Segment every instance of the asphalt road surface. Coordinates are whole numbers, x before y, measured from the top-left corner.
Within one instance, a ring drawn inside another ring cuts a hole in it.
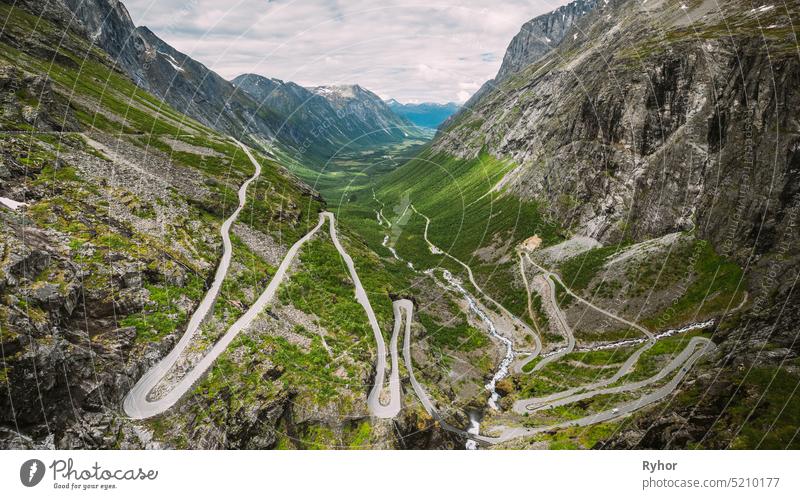
[[[173,405],[192,386],[243,327],[245,322],[248,326],[257,313],[252,313],[257,305],[269,301],[271,294],[265,299],[265,295],[270,291],[269,287],[250,310],[237,321],[205,357],[176,384],[168,394],[157,400],[149,400],[149,394],[158,383],[169,371],[189,344],[192,338],[212,309],[229,269],[232,257],[232,247],[229,231],[245,204],[247,187],[261,174],[261,167],[246,147],[237,141],[237,143],[246,153],[255,167],[255,174],[242,184],[238,192],[238,207],[221,226],[220,231],[223,241],[223,254],[218,266],[211,286],[192,315],[184,333],[170,353],[146,372],[128,393],[123,403],[123,410],[133,419],[143,419],[161,413]],[[270,285],[279,282],[278,274],[285,271],[297,250],[320,226],[323,220],[320,216],[320,222],[316,228],[292,247]],[[91,140],[90,145],[107,149],[100,144],[94,145]]]
[[[397,339],[399,328],[398,316],[396,314],[394,329],[391,341],[392,358],[391,363],[392,368],[389,378],[389,401],[385,406],[381,402],[381,394],[384,388],[386,363],[386,348],[383,336],[367,294],[361,282],[352,259],[339,241],[333,214],[326,212],[322,214],[330,220],[330,232],[331,238],[337,250],[347,266],[355,288],[356,299],[366,312],[368,320],[373,331],[377,348],[374,383],[367,400],[368,407],[373,415],[380,418],[391,418],[397,415],[401,408],[400,382],[397,349]]]

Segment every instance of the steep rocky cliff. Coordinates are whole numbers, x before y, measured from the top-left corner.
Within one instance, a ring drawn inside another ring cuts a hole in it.
[[[484,148],[495,156],[512,159],[518,166],[496,186],[524,198],[546,199],[549,211],[564,225],[601,240],[640,239],[693,228],[744,263],[752,255],[778,251],[782,243],[796,250],[796,238],[780,229],[796,210],[798,127],[792,110],[798,106],[799,70],[787,14],[780,9],[750,10],[735,2],[723,4],[723,14],[702,1],[686,7],[658,1],[642,6],[619,0],[602,5],[575,26],[558,47],[533,64],[507,76],[505,82],[481,98],[440,135],[433,150],[465,158],[474,157]],[[731,37],[717,37],[722,22],[730,28]]]
[[[495,78],[487,81],[478,90],[462,107],[464,113],[468,113],[480,100],[485,95],[500,85],[503,80],[535,62],[559,44],[577,21],[591,12],[597,4],[597,0],[576,0],[553,11],[536,17],[524,24],[512,40],[507,48],[500,68]],[[453,121],[449,120],[444,125],[448,125]]]
[[[251,116],[255,107],[250,99],[237,93],[231,84],[201,64],[173,49],[145,27],[136,28],[122,2],[103,0],[64,0],[74,15],[71,23],[74,28],[83,30],[93,43],[108,53],[118,66],[142,88],[165,100],[169,105],[207,125],[226,133],[244,137],[248,133],[268,141],[273,135],[271,123],[265,116]]]
[[[522,26],[519,32],[511,41],[505,53],[502,64],[494,81],[499,82],[511,75],[518,72],[539,59],[562,41],[566,35],[577,21],[591,12],[597,4],[597,0],[576,0],[553,11],[530,20]]]
[[[494,192],[534,201],[571,234],[594,237],[605,244],[645,240],[675,232],[687,232],[710,242],[719,253],[735,260],[745,271],[743,285],[750,295],[742,317],[722,325],[721,346],[726,355],[692,391],[701,393],[698,410],[692,412],[690,398],[636,419],[631,430],[610,444],[621,446],[680,446],[698,442],[712,447],[729,445],[736,436],[713,424],[744,424],[731,414],[718,415],[729,404],[753,404],[755,387],[730,400],[729,387],[742,382],[733,369],[780,370],[781,363],[797,357],[798,311],[795,287],[800,267],[800,242],[797,220],[800,209],[800,129],[795,111],[800,107],[800,66],[791,19],[800,14],[799,3],[775,4],[768,2],[684,2],[612,0],[600,3],[561,33],[563,39],[550,50],[537,43],[521,44],[529,37],[524,27],[504,60],[503,78],[479,95],[439,133],[431,149],[437,154],[471,160],[485,154],[512,162],[515,167],[494,184]],[[690,420],[689,430],[672,442],[669,431]],[[762,354],[766,343],[783,347],[782,353]],[[674,416],[673,425],[658,418]]]

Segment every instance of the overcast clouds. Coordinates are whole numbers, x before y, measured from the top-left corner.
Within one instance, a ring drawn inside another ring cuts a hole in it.
[[[501,2],[482,0],[383,1],[285,0],[123,0],[136,24],[147,26],[177,49],[190,55],[228,79],[247,72],[294,81],[302,85],[358,83],[384,97],[404,101],[462,102],[497,71],[508,43],[525,21],[553,9],[569,0],[505,0]]]

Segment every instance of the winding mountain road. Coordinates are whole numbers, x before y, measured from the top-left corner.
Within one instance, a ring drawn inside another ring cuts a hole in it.
[[[247,186],[261,174],[261,167],[246,146],[235,141],[245,152],[255,167],[255,174],[242,185],[238,192],[238,207],[222,225],[220,231],[223,241],[223,254],[216,271],[213,283],[192,315],[184,333],[171,352],[147,371],[128,393],[123,402],[123,409],[128,416],[134,419],[143,419],[157,415],[169,409],[183,397],[205,373],[239,333],[247,329],[274,297],[279,286],[285,278],[291,264],[301,247],[318,232],[327,219],[329,223],[331,239],[347,267],[354,285],[356,299],[364,309],[375,336],[377,351],[375,381],[367,400],[368,407],[373,415],[380,418],[391,418],[397,415],[401,408],[399,365],[397,350],[400,318],[397,314],[391,342],[391,372],[389,378],[389,403],[381,404],[381,395],[385,384],[386,356],[386,346],[374,312],[366,292],[361,282],[352,259],[339,240],[333,213],[320,212],[318,224],[290,247],[267,287],[248,310],[229,328],[223,336],[163,397],[153,400],[150,395],[159,382],[166,376],[189,345],[193,337],[207,316],[211,313],[232,260],[232,246],[230,238],[230,229],[246,202]]]
[[[611,377],[543,397],[518,400],[513,407],[514,412],[525,414],[535,411],[557,407],[587,399],[598,395],[622,393],[643,389],[661,381],[671,373],[678,371],[667,383],[637,399],[614,408],[577,419],[540,427],[498,427],[491,429],[502,431],[499,437],[483,436],[455,428],[444,422],[424,389],[414,376],[410,352],[410,319],[413,309],[411,302],[395,303],[395,320],[400,321],[398,313],[402,308],[406,315],[406,334],[403,352],[412,387],[428,413],[440,422],[443,428],[484,444],[496,444],[511,440],[561,428],[586,426],[622,417],[666,397],[674,391],[698,359],[716,347],[708,338],[693,337],[684,349],[656,374],[644,380],[609,387],[630,372],[643,353],[655,344],[657,337],[644,327],[597,306],[578,295],[566,286],[559,276],[536,264],[526,251],[525,258],[541,272],[548,285],[549,292],[547,297],[553,308],[555,317],[567,340],[567,347],[543,359],[533,368],[532,373],[575,350],[575,339],[574,334],[557,302],[555,284],[560,284],[568,294],[584,305],[643,333],[645,337],[644,344],[629,356]],[[412,204],[411,209],[426,220],[424,238],[432,253],[445,255],[461,265],[466,271],[473,286],[488,300],[511,317],[516,318],[497,302],[486,294],[475,281],[471,268],[465,263],[437,247],[428,239],[429,218],[417,210]],[[536,350],[514,365],[517,371],[541,354],[541,343],[538,335],[534,335],[538,341]],[[520,269],[528,294],[528,312],[532,315],[529,286],[520,253]],[[528,326],[517,319],[528,330]]]
[[[536,356],[541,352],[542,347],[541,340],[538,333],[530,328],[526,323],[510,312],[505,307],[483,291],[476,281],[472,270],[470,266],[461,260],[438,247],[429,240],[428,233],[430,222],[430,218],[416,209],[413,204],[409,204],[410,208],[417,214],[423,217],[426,222],[424,232],[424,240],[429,246],[431,253],[436,254],[441,254],[449,258],[464,268],[473,287],[487,300],[506,315],[512,322],[525,331],[534,339],[535,347],[531,355]]]
[[[539,335],[543,335],[540,329],[533,309],[533,305],[531,289],[525,270],[523,253],[518,252],[520,274],[526,291],[527,307],[527,311],[530,318]]]
[[[395,324],[391,341],[392,368],[389,378],[389,389],[390,401],[385,405],[381,403],[381,394],[385,385],[386,351],[385,342],[374,312],[366,292],[361,282],[352,259],[339,241],[333,213],[324,212],[323,216],[328,217],[330,224],[330,235],[335,247],[345,262],[348,269],[355,288],[356,299],[365,311],[372,329],[377,347],[376,369],[374,383],[367,400],[368,407],[374,416],[382,418],[391,418],[397,415],[401,408],[400,382],[397,349],[399,327],[399,317],[395,308]]]
[[[560,406],[602,394],[619,393],[641,389],[658,382],[674,371],[679,370],[668,383],[636,400],[607,411],[553,425],[533,428],[502,428],[500,437],[485,437],[456,428],[445,421],[414,374],[410,345],[413,302],[404,299],[393,301],[394,325],[390,343],[391,367],[388,383],[388,400],[385,404],[382,399],[386,383],[386,345],[375,314],[351,257],[340,242],[333,213],[322,212],[315,227],[291,246],[268,285],[252,306],[230,327],[219,341],[161,398],[154,400],[149,395],[173,367],[213,307],[232,261],[231,227],[246,203],[247,186],[261,174],[260,165],[245,146],[237,141],[256,168],[254,175],[242,184],[238,192],[239,206],[220,228],[223,244],[223,253],[211,286],[190,319],[184,334],[169,354],[147,371],[126,396],[122,406],[131,419],[143,419],[160,414],[175,405],[205,373],[239,333],[247,329],[272,299],[301,247],[317,233],[324,223],[328,220],[331,240],[347,267],[355,289],[355,297],[364,310],[374,334],[377,349],[374,382],[367,399],[367,406],[373,416],[380,418],[394,418],[401,410],[398,344],[400,331],[404,324],[403,356],[412,387],[427,413],[437,420],[443,429],[485,445],[496,443],[568,426],[583,426],[617,418],[662,399],[674,390],[698,358],[715,346],[706,338],[693,338],[684,350],[657,374],[645,380],[606,388],[627,373],[645,350],[651,347],[655,340],[652,333],[593,305],[571,292],[556,275],[529,261],[545,274],[557,319],[570,339],[567,350],[574,350],[574,337],[556,301],[554,280],[558,281],[573,297],[595,309],[647,333],[649,341],[626,360],[614,376],[604,380],[543,397],[516,401],[514,411],[522,413]],[[529,331],[529,327],[481,290],[475,281],[469,266],[435,247],[428,239],[427,232],[430,220],[411,206],[414,211],[426,219],[425,239],[433,252],[442,253],[464,266],[475,289]],[[533,357],[539,354],[541,347],[538,335],[534,334],[538,345]]]
[[[229,269],[232,257],[232,247],[229,231],[246,202],[246,192],[248,185],[260,175],[261,171],[260,165],[244,145],[235,141],[245,152],[256,168],[255,174],[242,185],[238,191],[239,205],[232,215],[222,225],[220,231],[223,241],[223,254],[216,271],[214,281],[190,319],[184,334],[169,354],[148,370],[129,392],[123,402],[123,409],[132,419],[143,419],[162,413],[174,405],[200,378],[239,333],[249,327],[253,321],[273,298],[291,263],[301,246],[311,238],[320,228],[324,222],[324,214],[320,214],[318,224],[290,248],[269,284],[256,301],[228,330],[225,334],[197,364],[182,377],[162,398],[151,400],[150,394],[158,383],[165,377],[191,342],[192,338],[212,309]]]
[[[677,373],[664,385],[649,393],[633,401],[621,404],[616,407],[580,418],[546,426],[527,428],[518,428],[500,427],[494,428],[502,433],[498,437],[482,437],[488,442],[495,444],[519,438],[532,436],[539,433],[570,427],[583,427],[619,418],[634,412],[646,406],[657,402],[669,396],[677,387],[697,360],[709,351],[714,348],[714,344],[709,340],[702,338],[693,338],[694,341],[670,364],[675,364],[677,359],[683,359],[688,351],[694,350],[684,361]],[[696,349],[697,344],[703,344],[703,348]],[[625,385],[618,387],[621,393]]]
[[[567,293],[581,303],[596,311],[633,328],[643,333],[647,339],[645,346],[633,354],[629,359],[635,363],[643,351],[647,350],[655,344],[656,338],[652,332],[640,325],[630,321],[593,304],[571,290],[561,279],[558,275],[539,265],[531,259],[530,255],[526,252],[525,257],[532,266],[539,270],[547,281],[550,292],[548,297],[557,320],[568,340],[567,348],[542,359],[530,372],[538,371],[546,365],[572,352],[575,347],[574,333],[569,326],[563,313],[559,306],[556,298],[554,281],[558,282]],[[534,360],[537,356],[536,351],[534,353],[516,362],[513,367],[516,373],[522,373],[525,365]]]
[[[563,312],[557,303],[555,285],[549,275],[545,275],[541,278],[547,283],[549,292],[549,299],[551,304],[552,310],[559,328],[562,332],[563,336],[567,339],[567,346],[541,359],[529,372],[534,372],[559,359],[570,353],[574,350],[576,343],[574,332],[567,322]],[[529,355],[514,364],[515,371],[520,372],[527,363],[535,359],[537,355]]]
[[[393,307],[395,318],[395,333],[399,327],[404,316],[405,330],[403,345],[403,355],[410,382],[415,393],[426,411],[431,417],[435,419],[444,430],[468,439],[487,445],[490,443],[480,435],[473,434],[459,428],[453,426],[446,422],[433,403],[422,385],[418,382],[415,376],[411,352],[411,325],[413,314],[413,304],[410,300],[404,299],[393,301]]]
[[[253,307],[235,323],[218,344],[161,399],[153,401],[149,399],[149,394],[174,365],[212,309],[229,269],[232,258],[232,245],[230,237],[230,229],[245,205],[247,188],[261,173],[261,166],[242,143],[235,141],[246,153],[255,167],[255,174],[244,182],[238,191],[238,206],[228,219],[224,221],[220,229],[220,233],[223,240],[223,254],[218,265],[213,282],[195,311],[192,315],[184,333],[170,353],[146,372],[128,393],[123,403],[123,409],[133,419],[143,419],[160,413],[173,405],[205,371],[221,352],[217,347],[221,344],[227,345],[241,329],[242,321],[247,319],[252,320],[248,314]],[[304,240],[300,240],[292,248],[295,254]],[[231,330],[235,332],[231,337]]]
[[[564,288],[565,292],[577,300],[590,308],[631,327],[641,332],[650,339],[655,339],[654,334],[642,326],[619,316],[593,304],[571,290],[561,279],[558,275],[542,267],[533,261],[527,253],[526,256],[530,264],[534,266],[550,279],[554,279],[556,281]]]
[[[528,413],[539,410],[557,407],[583,400],[597,395],[622,393],[637,390],[659,382],[669,374],[685,364],[694,364],[694,357],[703,355],[714,348],[714,344],[705,337],[692,337],[684,349],[656,374],[646,379],[617,386],[592,389],[587,385],[580,388],[584,391],[567,395],[562,392],[543,397],[520,400],[515,403],[513,409],[519,413]],[[620,376],[605,385],[612,383],[622,377]],[[621,369],[618,373],[625,374]],[[698,350],[697,346],[703,346]]]
[[[285,278],[288,270],[299,249],[318,232],[327,219],[329,223],[331,239],[347,266],[354,283],[356,298],[364,309],[374,333],[377,346],[376,371],[374,385],[367,399],[368,409],[377,418],[394,418],[401,410],[399,363],[397,351],[400,317],[396,317],[391,343],[392,364],[389,379],[389,403],[382,404],[380,398],[385,383],[386,353],[385,343],[373,310],[351,258],[339,241],[334,216],[331,212],[322,212],[317,225],[290,248],[267,287],[252,306],[229,328],[225,334],[197,364],[190,369],[161,399],[151,400],[149,395],[162,378],[166,375],[189,344],[192,336],[210,310],[219,291],[217,280],[222,281],[230,264],[229,241],[227,235],[228,223],[223,237],[227,241],[226,250],[217,272],[217,277],[190,321],[190,325],[175,348],[141,378],[126,396],[123,406],[126,413],[133,419],[143,419],[157,415],[169,409],[183,397],[210,367],[239,333],[247,329],[273,298],[279,286]]]

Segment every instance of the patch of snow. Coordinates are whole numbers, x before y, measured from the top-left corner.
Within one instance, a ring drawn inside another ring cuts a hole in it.
[[[315,93],[324,97],[338,97],[348,99],[352,99],[356,97],[355,85],[337,85],[335,86],[320,86],[311,88],[310,90]]]
[[[15,211],[21,207],[27,207],[29,203],[20,202],[4,197],[0,196],[0,203],[10,209]]]
[[[176,71],[181,72],[186,72],[183,68],[179,66],[177,62],[171,55],[161,51],[157,52],[165,58],[165,59]]]
[[[775,5],[765,5],[760,7],[752,9],[748,12],[753,13],[762,13],[767,12],[773,9]]]

